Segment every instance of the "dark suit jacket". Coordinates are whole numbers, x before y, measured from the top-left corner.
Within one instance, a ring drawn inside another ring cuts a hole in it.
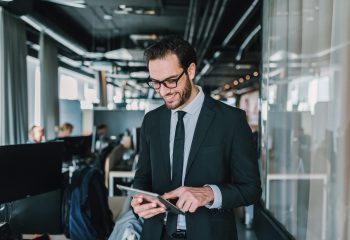
[[[188,161],[185,178],[185,186],[200,187],[206,184],[214,184],[218,186],[222,195],[222,206],[221,210],[202,207],[198,208],[196,213],[186,213],[187,239],[194,240],[211,240],[215,239],[226,240],[237,239],[235,221],[232,209],[236,207],[255,203],[261,196],[261,186],[255,148],[252,139],[251,131],[246,120],[246,115],[244,111],[226,105],[209,97],[205,97],[194,134]],[[134,187],[162,194],[171,190],[169,142],[171,111],[164,105],[145,115],[141,130],[141,144],[139,160],[134,183]],[[141,240],[155,240],[160,239],[163,224],[164,214],[160,214],[144,221]]]

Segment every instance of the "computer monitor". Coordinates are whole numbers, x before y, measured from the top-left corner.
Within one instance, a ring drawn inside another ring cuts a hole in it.
[[[30,196],[58,189],[61,187],[62,180],[61,167],[62,169],[63,147],[63,142],[47,142],[49,143],[28,144],[14,145],[0,146],[0,203],[4,203],[24,198]]]
[[[141,128],[139,127],[137,127],[132,129],[132,134],[133,146],[135,153],[139,153],[140,145],[140,134]]]
[[[69,162],[67,161],[72,161],[74,156],[75,157],[81,159],[87,158],[91,155],[92,143],[92,135],[88,135],[90,136],[74,136],[68,137],[56,138],[57,141],[63,141],[64,145],[64,161]]]

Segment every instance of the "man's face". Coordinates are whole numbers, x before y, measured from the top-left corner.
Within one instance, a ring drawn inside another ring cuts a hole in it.
[[[61,137],[67,137],[71,135],[72,131],[71,129],[64,129],[63,131],[59,132],[58,136]]]
[[[32,136],[33,140],[37,143],[43,142],[42,141],[44,134],[44,129],[40,127],[36,127],[33,129]]]
[[[101,129],[97,129],[97,135],[100,136],[106,136],[107,134],[107,128],[99,128]]]
[[[188,69],[182,69],[179,64],[178,57],[174,54],[167,54],[166,57],[149,61],[149,65],[150,79],[158,81],[162,81],[166,79],[176,79],[181,75],[184,70],[186,71],[181,77],[178,81],[176,88],[171,89],[166,87],[162,84],[159,89],[156,89],[156,91],[163,99],[168,109],[175,109],[180,107],[187,103],[190,97],[192,92],[193,84],[189,77],[193,73],[187,74]]]

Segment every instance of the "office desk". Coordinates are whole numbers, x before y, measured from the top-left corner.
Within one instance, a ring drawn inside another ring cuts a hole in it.
[[[135,171],[112,171],[110,172],[109,173],[109,187],[108,185],[109,191],[109,195],[110,197],[113,196],[114,184],[114,178],[134,178],[135,174]]]

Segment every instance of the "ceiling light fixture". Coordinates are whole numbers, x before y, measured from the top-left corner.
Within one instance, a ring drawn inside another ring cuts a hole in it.
[[[257,5],[259,1],[260,0],[255,0],[250,6],[240,19],[235,26],[226,37],[223,42],[222,45],[224,45],[224,46],[229,43],[232,38],[237,31],[241,26],[243,23],[248,17],[253,10]]]
[[[131,7],[126,7],[122,10],[129,12],[133,11],[133,8]]]
[[[258,25],[248,36],[244,41],[240,47],[237,55],[236,56],[236,60],[239,61],[241,60],[242,56],[244,50],[250,42],[261,29],[261,25]]]
[[[56,32],[51,29],[47,27],[42,23],[38,21],[34,18],[30,16],[22,16],[21,19],[34,28],[40,32],[43,31],[50,36],[55,40],[65,46],[69,49],[81,56],[85,54],[87,51],[83,48],[81,47],[69,40],[56,33]]]
[[[155,15],[156,13],[156,11],[154,10],[147,10],[143,12],[143,14],[150,15]]]
[[[149,77],[149,73],[145,71],[139,71],[137,72],[131,72],[130,75],[131,78],[135,78],[146,79]]]
[[[105,53],[105,57],[109,59],[114,59],[129,60],[133,60],[133,58],[128,49],[122,48],[119,49],[110,51]]]
[[[146,15],[155,15],[157,14],[157,10],[152,8],[147,7],[129,6],[123,5],[119,5],[114,11],[115,14],[129,14]]]
[[[74,67],[78,68],[82,66],[82,62],[81,61],[77,61],[67,57],[60,55],[58,57],[60,61],[69,65],[73,67]]]
[[[66,6],[78,8],[86,8],[86,5],[85,0],[45,0],[45,1],[54,3]]]
[[[103,18],[106,20],[112,20],[113,19],[112,15],[108,14],[104,14]]]
[[[237,64],[236,67],[237,70],[244,69],[251,69],[252,67],[252,65],[248,64]]]

